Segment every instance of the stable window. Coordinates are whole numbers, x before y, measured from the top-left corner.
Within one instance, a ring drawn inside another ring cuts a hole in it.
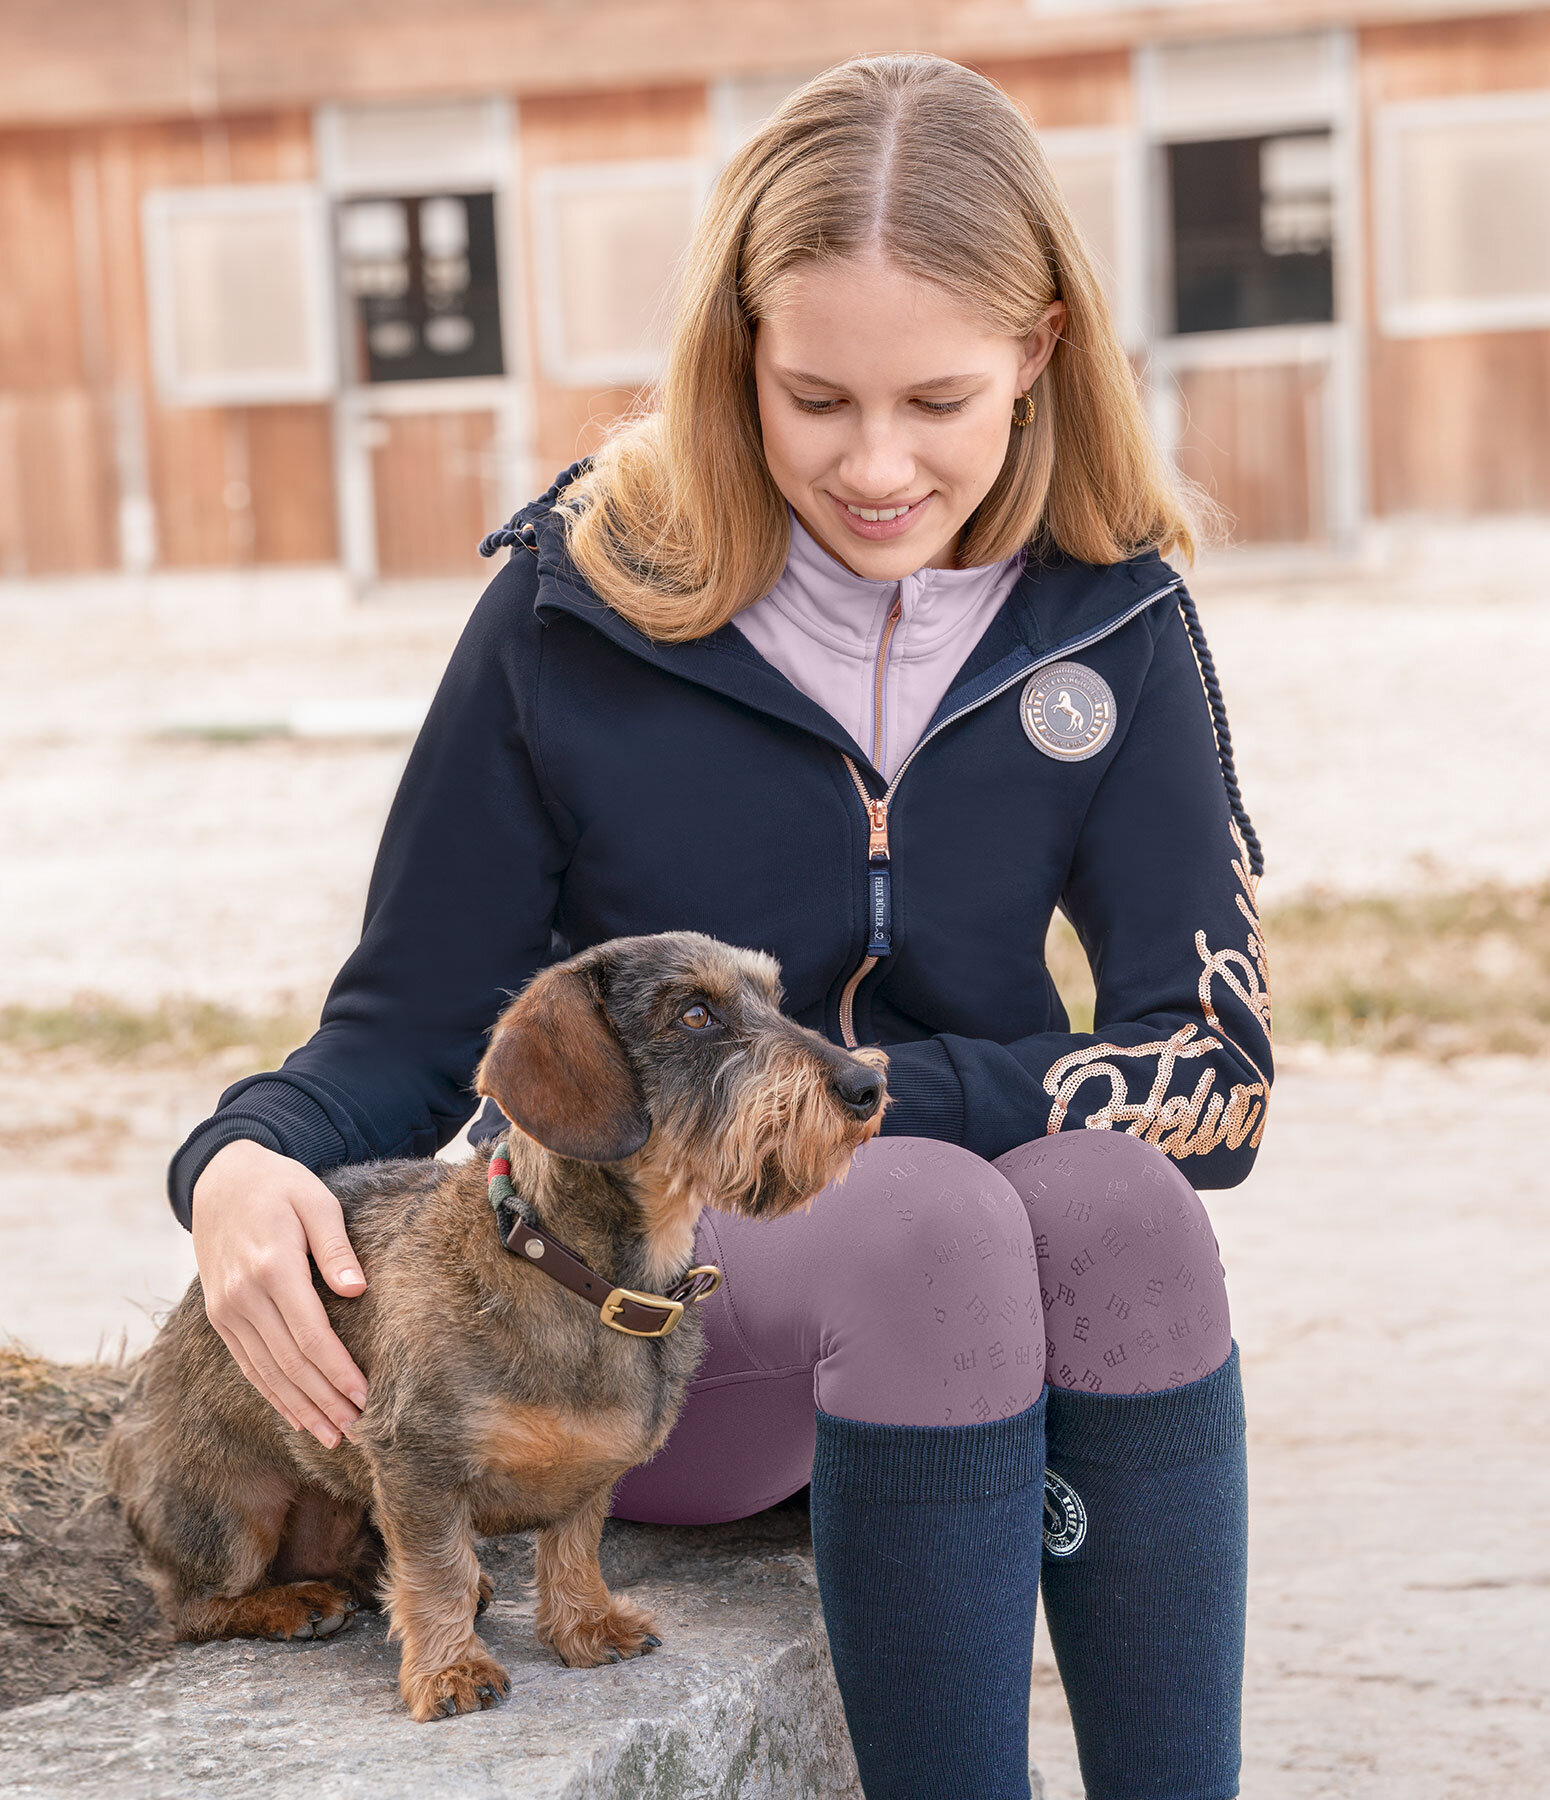
[[[487,193],[371,197],[342,203],[338,209],[338,248],[343,284],[355,315],[356,379],[372,383],[502,375],[503,367],[493,194]]]
[[[1167,167],[1171,213],[1174,329],[1181,334],[1333,321],[1333,137],[1324,130],[1167,145]]]
[[[332,394],[337,379],[325,203],[315,188],[297,184],[257,184],[152,190],[143,202],[143,231],[151,344],[158,394],[171,405],[245,405],[318,400]]]
[[[1394,336],[1550,327],[1550,93],[1484,95],[1383,108],[1376,119],[1376,227],[1381,318],[1384,330]]]

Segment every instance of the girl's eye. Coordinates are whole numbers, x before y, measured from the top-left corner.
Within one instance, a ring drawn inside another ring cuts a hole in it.
[[[809,414],[823,416],[833,412],[842,403],[837,400],[811,401],[793,395],[793,400],[798,409]],[[952,414],[961,411],[967,404],[966,398],[946,402],[918,401],[918,405],[928,413],[939,416]]]
[[[700,1004],[694,1004],[687,1008],[680,1017],[680,1022],[692,1030],[703,1030],[713,1022],[712,1015],[707,1007]]]

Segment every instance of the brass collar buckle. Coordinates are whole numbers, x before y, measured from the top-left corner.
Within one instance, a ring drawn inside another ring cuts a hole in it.
[[[680,1322],[687,1304],[697,1303],[716,1291],[722,1280],[721,1270],[712,1265],[700,1265],[690,1269],[681,1281],[675,1285],[673,1294],[664,1296],[621,1287],[613,1288],[600,1305],[600,1315],[604,1324],[619,1332],[637,1337],[660,1338],[670,1334]],[[662,1313],[660,1322],[652,1326],[634,1325],[624,1322],[626,1307],[632,1304],[648,1313]]]
[[[664,1337],[674,1330],[681,1319],[684,1309],[684,1302],[625,1288],[614,1288],[601,1305],[600,1312],[603,1323],[616,1331],[638,1337]],[[653,1327],[637,1327],[621,1322],[626,1305],[631,1302],[648,1312],[660,1312],[664,1315],[660,1323]]]

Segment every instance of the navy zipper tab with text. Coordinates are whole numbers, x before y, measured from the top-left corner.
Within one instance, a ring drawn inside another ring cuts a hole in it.
[[[866,802],[869,819],[868,877],[869,889],[869,935],[866,954],[872,958],[891,955],[891,869],[888,835],[888,798],[874,799],[868,797]]]

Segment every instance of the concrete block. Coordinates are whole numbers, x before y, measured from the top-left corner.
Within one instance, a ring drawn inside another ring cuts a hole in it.
[[[363,1615],[339,1638],[297,1646],[234,1642],[180,1648],[130,1679],[33,1703],[0,1716],[0,1791],[16,1800],[157,1800],[192,1794],[217,1800],[305,1793],[318,1800],[861,1800],[823,1631],[803,1512],[785,1509],[730,1526],[681,1531],[613,1522],[605,1535],[603,1562],[608,1582],[655,1610],[665,1646],[645,1657],[595,1670],[567,1670],[532,1637],[531,1550],[525,1539],[487,1540],[480,1556],[497,1589],[481,1632],[512,1677],[511,1697],[489,1712],[423,1725],[411,1722],[396,1692],[398,1653],[380,1616]]]

